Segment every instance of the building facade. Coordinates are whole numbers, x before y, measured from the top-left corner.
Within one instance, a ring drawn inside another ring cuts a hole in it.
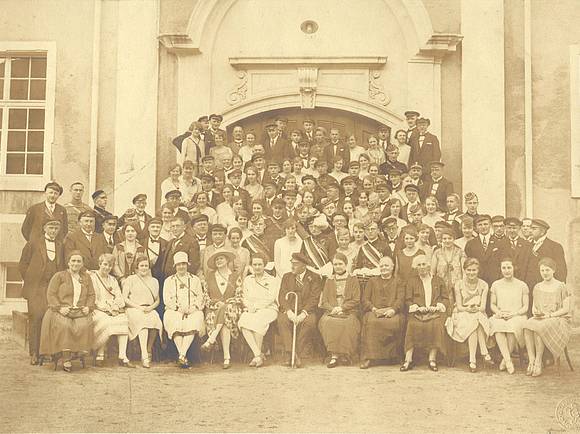
[[[550,237],[564,244],[570,271],[569,283],[579,289],[580,231],[580,29],[576,24],[580,14],[576,0],[316,0],[5,0],[0,18],[0,159],[0,313],[26,309],[19,293],[19,277],[15,267],[24,242],[19,229],[27,207],[41,200],[44,183],[53,178],[66,187],[61,202],[69,201],[68,186],[76,180],[85,183],[87,203],[93,190],[104,189],[109,195],[109,209],[120,215],[137,191],[148,194],[150,213],[161,201],[158,187],[176,156],[170,141],[201,114],[222,113],[227,128],[237,124],[258,130],[279,113],[298,123],[308,115],[320,124],[355,133],[360,142],[384,123],[394,131],[404,126],[403,111],[413,108],[432,120],[430,130],[440,138],[447,173],[459,192],[477,191],[481,209],[492,214],[541,217],[551,223]]]

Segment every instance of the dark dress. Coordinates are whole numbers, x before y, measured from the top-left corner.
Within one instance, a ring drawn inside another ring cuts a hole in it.
[[[356,277],[349,276],[345,279],[336,280],[335,275],[326,280],[321,296],[320,307],[325,311],[319,322],[319,329],[323,339],[326,348],[329,353],[353,355],[357,352],[360,329],[360,323],[357,315],[360,302],[360,288],[359,283]],[[343,313],[339,315],[329,315],[333,308],[341,305]]]
[[[385,279],[379,276],[370,279],[363,294],[362,307],[364,312],[362,334],[362,358],[371,360],[382,359],[388,359],[396,357],[400,345],[402,321],[401,311],[404,300],[404,284],[396,277]],[[373,307],[379,309],[390,307],[396,311],[395,315],[389,319],[385,317],[377,318],[372,311]]]
[[[40,351],[40,355],[53,355],[64,351],[77,352],[77,353],[90,351],[92,347],[93,329],[92,314],[95,304],[95,294],[90,276],[85,272],[80,273],[80,295],[76,305],[80,309],[64,316],[58,311],[62,307],[73,307],[74,293],[73,277],[69,271],[62,271],[55,274],[50,281],[47,293],[47,299],[49,308],[44,317],[42,324]],[[89,307],[89,314],[83,316],[79,310],[83,307]]]

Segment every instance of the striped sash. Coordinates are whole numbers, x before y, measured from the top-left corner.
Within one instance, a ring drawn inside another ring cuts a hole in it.
[[[303,244],[305,252],[312,261],[316,269],[319,269],[329,262],[328,256],[325,250],[311,237],[303,240]]]
[[[369,242],[367,242],[361,246],[361,250],[362,252],[369,261],[376,267],[380,266],[379,265],[380,260],[383,256],[383,254],[375,247]]]
[[[252,234],[245,239],[244,242],[246,246],[250,251],[253,254],[260,252],[266,255],[269,261],[271,260],[271,255],[265,243],[256,236],[257,235]]]

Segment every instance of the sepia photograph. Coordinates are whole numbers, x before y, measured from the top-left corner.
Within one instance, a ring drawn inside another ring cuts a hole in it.
[[[580,0],[0,0],[0,427],[0,433],[467,433],[580,433],[580,195]]]

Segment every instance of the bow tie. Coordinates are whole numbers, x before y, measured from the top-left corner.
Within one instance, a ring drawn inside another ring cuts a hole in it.
[[[150,238],[150,243],[159,243],[159,239],[156,239]]]
[[[55,242],[55,239],[51,239],[47,237],[45,237],[45,240],[49,242]]]

